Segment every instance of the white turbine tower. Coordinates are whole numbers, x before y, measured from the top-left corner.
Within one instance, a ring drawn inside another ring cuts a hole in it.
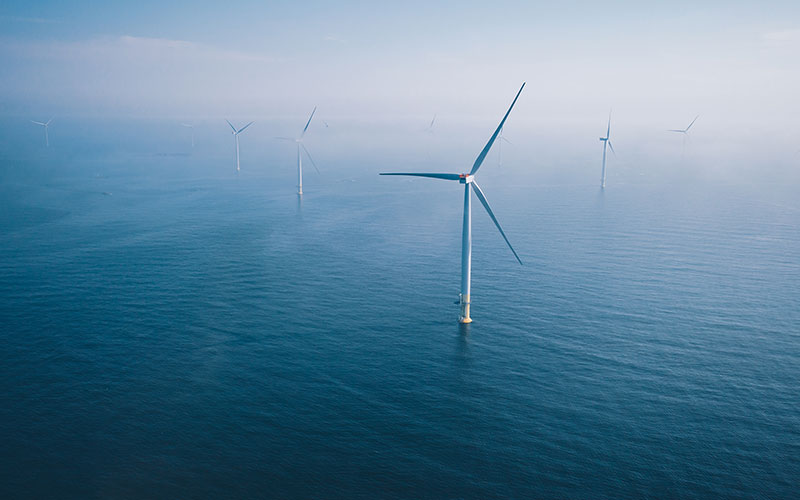
[[[239,143],[239,135],[247,128],[255,122],[252,121],[240,129],[237,130],[231,123],[230,121],[226,120],[226,121],[231,128],[235,139],[236,159],[236,172],[240,171],[240,166]]]
[[[471,263],[471,198],[470,187],[486,210],[519,263],[522,263],[509,241],[490,207],[484,194],[475,181],[475,176],[477,172],[503,127],[505,122],[514,106],[525,85],[524,82],[499,125],[475,161],[470,172],[461,174],[449,173],[383,173],[379,175],[396,175],[425,177],[457,181],[465,186],[462,237],[462,267],[461,292],[459,296],[460,314],[459,323],[471,323],[470,313]]]
[[[191,147],[193,148],[195,147],[194,134],[193,129],[193,125],[191,124],[181,123],[182,126],[190,129],[191,137]]]
[[[45,136],[46,142],[46,147],[49,147],[49,132],[48,134],[49,124],[52,122],[53,118],[52,118],[46,122],[41,122],[33,120],[29,120],[33,123],[44,127]]]
[[[607,148],[611,149],[612,153],[616,154],[615,153],[613,146],[610,140],[610,128],[611,112],[609,112],[608,124],[607,128],[607,132],[605,137],[601,137],[598,139],[604,143],[603,150],[602,160],[601,181],[601,188],[604,188],[606,183],[606,160]]]
[[[699,115],[697,115],[688,126],[684,129],[671,129],[667,131],[683,134],[682,153],[681,157],[683,157],[685,150],[686,140],[688,136],[688,131],[699,117]]]
[[[298,190],[298,195],[303,195],[302,186],[302,157],[301,150],[306,153],[306,154],[317,172],[320,173],[318,168],[309,152],[302,142],[305,134],[309,126],[317,108],[315,106],[306,124],[299,137],[295,138],[287,137],[276,137],[276,139],[291,141],[297,143],[297,160]]]

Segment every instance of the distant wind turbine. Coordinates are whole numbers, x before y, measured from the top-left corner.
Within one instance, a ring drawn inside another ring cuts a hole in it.
[[[193,129],[193,125],[191,124],[182,123],[181,125],[190,129],[191,135],[191,145],[193,149],[195,147],[194,134]]]
[[[230,121],[226,120],[226,121],[231,128],[235,139],[236,159],[236,171],[239,172],[240,170],[239,140],[239,135],[247,128],[255,122],[252,121],[240,129],[237,130],[231,123]]]
[[[505,115],[497,128],[475,161],[469,173],[383,173],[379,175],[395,175],[425,177],[447,180],[453,180],[465,185],[462,236],[462,259],[461,266],[462,270],[461,291],[459,298],[460,312],[459,323],[471,323],[470,308],[472,232],[471,225],[471,197],[470,186],[498,229],[517,260],[521,265],[522,263],[509,241],[490,207],[486,198],[474,178],[493,144],[498,137],[508,117],[524,87],[526,83],[523,83]]]
[[[48,134],[49,124],[52,122],[53,118],[52,118],[46,122],[41,122],[33,120],[29,120],[33,123],[44,127],[45,136],[46,142],[46,147],[49,147],[49,132]]]
[[[291,141],[297,143],[297,163],[298,185],[298,195],[303,195],[302,186],[302,157],[301,150],[305,152],[317,172],[320,173],[318,168],[309,152],[302,142],[305,134],[313,118],[317,108],[315,106],[306,124],[299,137],[294,138],[288,137],[276,137],[276,139]]]
[[[511,141],[504,137],[502,128],[501,130],[497,140],[498,142],[498,166],[502,166],[502,144],[504,140],[507,144],[512,144]]]
[[[698,118],[699,118],[698,114],[685,129],[671,129],[667,131],[683,134],[682,149],[682,158],[685,151],[686,139],[687,141],[689,130]]]
[[[433,129],[437,116],[437,114],[434,114],[429,126],[426,131],[429,133],[433,133],[434,131],[434,127]]]
[[[606,160],[607,148],[611,149],[612,153],[616,154],[615,153],[613,146],[610,140],[610,129],[611,111],[609,114],[606,137],[601,137],[598,139],[604,143],[603,150],[602,160],[601,181],[601,188],[604,188],[606,183]]]

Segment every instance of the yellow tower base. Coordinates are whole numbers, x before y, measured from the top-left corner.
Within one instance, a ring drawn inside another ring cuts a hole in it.
[[[462,295],[460,298],[461,314],[460,312],[459,323],[464,324],[472,323],[472,319],[470,317],[470,295]]]

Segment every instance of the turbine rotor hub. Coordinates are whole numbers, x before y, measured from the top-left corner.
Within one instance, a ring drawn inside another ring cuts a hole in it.
[[[463,174],[459,174],[459,182],[463,184],[468,184],[473,182],[474,180],[474,175],[472,175],[465,173],[461,173]]]

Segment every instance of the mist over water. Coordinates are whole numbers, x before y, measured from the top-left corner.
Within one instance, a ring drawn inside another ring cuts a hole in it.
[[[725,157],[717,163],[706,161],[712,149],[699,133],[682,163],[668,136],[661,151],[633,150],[621,136],[608,163],[608,188],[599,191],[600,147],[593,135],[586,146],[508,128],[503,167],[492,152],[478,175],[482,188],[524,264],[519,266],[477,203],[473,217],[473,319],[468,328],[457,325],[462,191],[453,183],[424,179],[378,178],[379,170],[467,171],[495,123],[455,127],[444,116],[434,135],[424,134],[429,117],[388,128],[353,124],[311,127],[306,143],[323,174],[306,169],[303,201],[297,199],[294,147],[270,138],[299,133],[305,119],[258,122],[241,137],[242,172],[233,172],[233,140],[223,121],[197,121],[195,150],[179,124],[65,119],[69,126],[51,128],[51,149],[36,146],[37,132],[8,127],[0,156],[0,314],[5,346],[0,355],[0,490],[4,497],[110,497],[493,498],[792,497],[800,473],[799,348],[800,208],[795,174],[785,165]]]

